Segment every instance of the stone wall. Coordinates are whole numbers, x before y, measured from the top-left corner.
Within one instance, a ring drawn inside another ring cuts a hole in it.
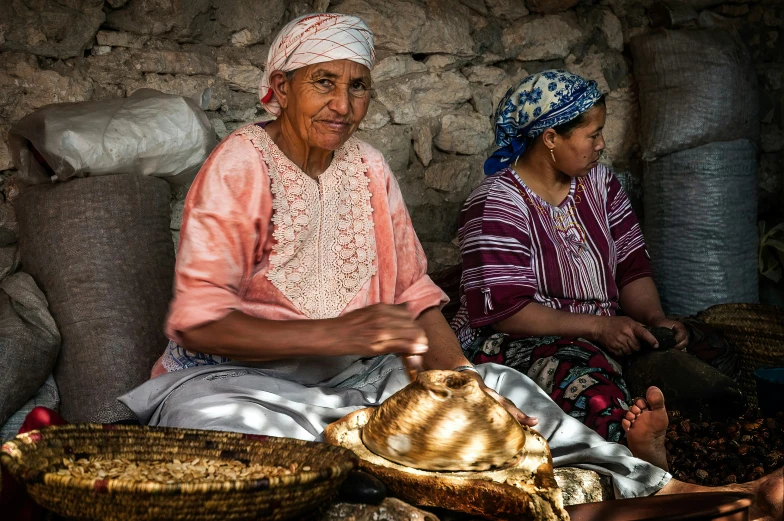
[[[457,262],[456,221],[464,198],[483,178],[481,164],[492,147],[491,113],[507,88],[525,75],[547,68],[562,67],[597,80],[607,96],[608,118],[605,134],[608,147],[603,159],[633,182],[639,173],[636,127],[638,111],[627,43],[631,37],[649,29],[649,0],[192,0],[3,0],[0,4],[0,166],[3,197],[12,195],[10,158],[5,144],[9,125],[31,111],[53,102],[95,100],[125,96],[144,86],[192,97],[201,103],[221,138],[239,126],[267,118],[256,97],[270,41],[285,22],[303,13],[328,10],[363,16],[375,33],[378,61],[373,72],[375,95],[358,135],[382,150],[398,178],[433,270]],[[784,191],[781,171],[784,100],[784,37],[779,35],[784,9],[778,0],[726,1],[688,0],[697,9],[707,9],[737,25],[753,52],[763,86],[761,204],[762,213],[781,211],[777,201]],[[179,190],[173,204],[172,230],[177,237],[186,187]],[[6,207],[0,214],[0,227],[13,219]]]

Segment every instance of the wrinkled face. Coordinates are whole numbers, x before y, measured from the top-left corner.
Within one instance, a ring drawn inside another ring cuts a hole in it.
[[[365,66],[349,60],[337,60],[329,62],[314,64],[296,70],[290,82],[285,111],[299,137],[312,148],[336,150],[342,146],[355,131],[367,112],[371,96],[370,92],[371,80],[370,70]]]
[[[556,139],[556,147],[555,152],[557,159],[556,167],[565,174],[571,177],[582,177],[588,174],[597,164],[601,153],[605,147],[605,142],[602,133],[606,117],[606,108],[604,104],[599,104],[588,110],[584,115],[583,124],[576,128],[567,136],[558,135]]]

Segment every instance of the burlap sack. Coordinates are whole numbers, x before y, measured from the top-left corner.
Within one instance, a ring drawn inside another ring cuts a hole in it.
[[[640,118],[640,142],[643,160],[650,161],[665,155],[714,142],[743,139],[758,141],[760,132],[757,75],[748,52],[737,35],[724,29],[696,29],[668,30],[660,29],[631,39],[631,46],[634,62],[635,78],[639,86]]]
[[[170,190],[168,182],[156,178],[130,175],[117,175],[73,179],[64,183],[30,186],[24,189],[16,204],[20,227],[20,247],[23,266],[36,280],[48,298],[51,311],[62,335],[62,347],[54,375],[62,398],[61,413],[70,422],[107,422],[128,418],[128,411],[115,398],[149,379],[150,369],[167,344],[162,329],[172,290],[174,255],[170,229]]]

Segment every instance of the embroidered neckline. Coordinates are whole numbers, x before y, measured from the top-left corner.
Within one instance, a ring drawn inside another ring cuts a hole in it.
[[[268,167],[273,201],[274,242],[266,278],[305,315],[313,319],[332,318],[338,316],[363,286],[376,272],[376,246],[367,166],[362,159],[359,141],[352,137],[336,152],[330,165],[317,181],[308,176],[277,147],[267,132],[257,125],[249,125],[239,131],[261,152]]]

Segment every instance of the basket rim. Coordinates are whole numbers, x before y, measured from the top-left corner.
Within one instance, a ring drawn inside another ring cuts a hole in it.
[[[194,495],[217,492],[249,492],[291,488],[337,478],[356,468],[359,459],[350,450],[324,443],[272,436],[237,433],[233,432],[146,426],[93,424],[86,423],[47,427],[22,434],[4,443],[0,448],[0,465],[24,485],[39,485],[103,493],[132,493],[136,495]],[[326,464],[318,470],[304,471],[284,476],[274,476],[262,479],[196,483],[183,482],[170,484],[151,481],[141,482],[126,482],[110,478],[80,479],[32,469],[19,461],[26,454],[34,453],[37,445],[46,446],[47,435],[55,434],[47,439],[57,439],[57,432],[80,432],[86,432],[159,432],[165,435],[188,434],[206,437],[226,437],[264,443],[297,445],[324,450]]]

